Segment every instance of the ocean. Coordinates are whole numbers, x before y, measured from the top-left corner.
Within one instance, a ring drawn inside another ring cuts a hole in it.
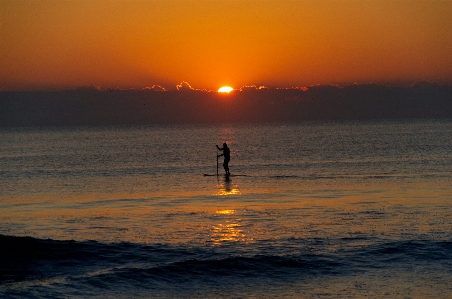
[[[246,124],[15,128],[0,130],[0,298],[404,298],[452,298],[452,120],[413,120]],[[225,177],[216,146],[225,143],[231,148],[230,177]]]

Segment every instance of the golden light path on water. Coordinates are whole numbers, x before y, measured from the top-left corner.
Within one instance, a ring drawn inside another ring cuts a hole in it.
[[[225,242],[239,242],[248,243],[252,241],[252,238],[247,237],[246,232],[242,229],[242,225],[238,222],[242,219],[236,219],[232,218],[230,219],[225,219],[223,223],[220,223],[213,225],[210,234],[212,243],[215,245],[221,245]],[[236,211],[234,210],[219,210],[215,212],[218,215],[234,215]]]
[[[241,194],[237,184],[235,186],[230,179],[226,178],[224,182],[217,185],[218,190],[219,191],[215,194],[219,196],[224,196],[237,194]]]
[[[221,245],[225,242],[242,242],[247,243],[252,240],[252,238],[248,238],[242,228],[242,226],[239,222],[240,219],[229,218],[227,219],[221,219],[224,221],[222,223],[218,223],[213,225],[210,232],[211,240],[214,245]],[[230,179],[227,176],[223,182],[217,184],[218,192],[215,194],[218,196],[224,196],[237,195],[241,194],[238,185],[234,185]],[[231,216],[235,214],[237,210],[231,209],[222,209],[216,211],[215,214],[222,216]]]
[[[0,218],[15,235],[26,235],[41,238],[84,240],[96,237],[105,242],[128,241],[149,243],[158,242],[177,244],[188,242],[204,243],[216,246],[226,245],[230,242],[247,244],[267,239],[270,234],[281,238],[287,237],[308,238],[319,237],[340,238],[347,236],[383,234],[388,237],[413,236],[423,236],[441,240],[451,228],[450,216],[450,190],[445,182],[433,186],[429,184],[407,184],[402,188],[385,184],[345,186],[341,185],[329,185],[327,191],[323,185],[300,188],[299,192],[291,196],[273,196],[280,193],[274,189],[251,189],[244,178],[234,178],[234,183],[225,181],[211,185],[212,189],[199,192],[182,192],[165,196],[156,194],[123,194],[113,197],[107,194],[92,196],[47,198],[28,200],[3,200],[3,208],[0,212]],[[213,197],[207,193],[215,191]],[[7,223],[17,223],[13,227]],[[261,194],[257,199],[256,193]]]

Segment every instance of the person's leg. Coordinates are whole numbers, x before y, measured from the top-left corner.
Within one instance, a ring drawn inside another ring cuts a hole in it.
[[[230,174],[228,165],[229,161],[230,160],[225,160],[224,165],[225,170],[227,175],[229,175]]]

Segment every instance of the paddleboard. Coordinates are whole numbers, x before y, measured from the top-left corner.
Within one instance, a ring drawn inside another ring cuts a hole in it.
[[[232,174],[228,175],[222,174],[224,175],[218,175],[218,176],[233,177],[246,176],[248,175],[242,174]],[[217,176],[216,174],[202,174],[205,176]]]

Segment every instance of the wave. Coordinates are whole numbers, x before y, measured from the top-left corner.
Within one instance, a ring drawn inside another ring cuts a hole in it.
[[[346,238],[334,241],[328,240],[288,240],[289,243],[301,245],[295,250],[286,246],[278,246],[261,244],[249,251],[222,249],[206,246],[178,246],[162,244],[150,244],[118,243],[106,244],[93,241],[62,241],[37,239],[30,237],[0,236],[0,284],[62,278],[81,281],[101,280],[105,283],[117,280],[140,280],[147,279],[157,282],[175,282],[196,279],[203,281],[221,277],[269,277],[286,279],[290,277],[302,277],[320,275],[332,275],[352,273],[358,271],[365,271],[374,268],[387,268],[399,264],[452,264],[452,242],[427,240],[389,241],[376,243],[364,246],[349,246],[359,240],[352,238]]]

